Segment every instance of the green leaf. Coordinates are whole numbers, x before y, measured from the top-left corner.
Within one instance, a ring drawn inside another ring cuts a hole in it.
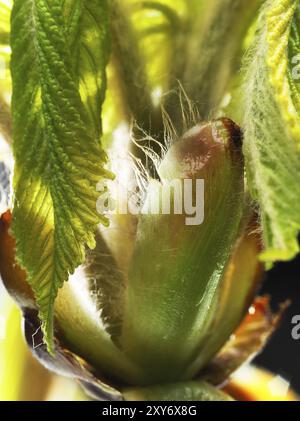
[[[245,101],[246,107],[244,124],[245,130],[244,154],[246,158],[247,176],[252,195],[261,207],[261,218],[264,234],[265,251],[261,255],[263,260],[270,263],[277,260],[288,260],[294,257],[299,251],[297,238],[300,228],[300,153],[299,149],[300,141],[299,97],[298,87],[292,78],[292,62],[289,53],[299,47],[299,28],[296,24],[298,0],[273,0],[267,1],[260,14],[259,29],[251,52],[246,64],[248,68],[246,75],[246,96]]]
[[[113,53],[120,84],[122,88],[123,100],[126,101],[126,109],[137,122],[139,126],[140,124],[146,131],[150,131],[148,120],[150,115],[154,113],[151,97],[147,72],[145,67],[144,58],[138,40],[137,34],[133,26],[130,11],[127,4],[118,0],[113,0],[111,24]]]
[[[232,398],[208,383],[203,381],[192,381],[190,382],[169,384],[147,388],[129,389],[124,391],[123,395],[126,401],[199,401],[232,401]]]
[[[75,0],[67,2],[52,0],[51,5],[45,0],[15,0],[12,15],[12,62],[13,96],[12,100],[15,162],[14,185],[15,196],[13,215],[13,232],[16,238],[17,259],[28,272],[28,281],[32,285],[40,311],[43,331],[49,350],[53,352],[53,306],[58,290],[85,258],[85,246],[94,247],[94,230],[99,221],[106,223],[105,218],[97,214],[96,203],[98,194],[95,187],[101,178],[109,176],[103,167],[106,157],[100,145],[100,112],[105,90],[105,80],[104,73],[108,52],[103,48],[95,52],[90,43],[91,33],[95,41],[95,50],[107,44],[102,27],[107,25],[107,20],[98,19],[96,2]],[[68,10],[76,11],[77,20],[71,31],[66,30]],[[88,79],[92,81],[91,98],[83,96],[81,86]],[[70,43],[70,32],[78,34],[76,45]],[[99,12],[106,6],[108,2],[102,2]],[[99,62],[95,56],[103,55],[103,60]],[[90,62],[85,58],[90,55]],[[81,66],[76,66],[82,59]]]
[[[66,17],[66,31],[71,51],[78,51],[73,57],[74,70],[79,76],[81,98],[86,107],[90,119],[90,123],[95,127],[96,135],[99,136],[102,130],[100,117],[103,102],[105,98],[106,85],[106,65],[108,61],[110,53],[109,18],[109,0],[86,0],[82,1],[66,0],[64,5]]]
[[[217,314],[211,327],[201,351],[185,371],[185,378],[192,378],[199,373],[200,369],[206,367],[213,355],[224,348],[225,344],[243,320],[248,310],[251,305],[256,291],[259,286],[261,280],[263,269],[263,265],[258,258],[261,249],[260,244],[261,239],[257,232],[257,227],[252,214],[247,217],[244,216],[245,229],[241,229],[242,234],[236,243],[224,273],[221,288],[221,293],[218,302]]]
[[[233,70],[237,69],[239,65],[243,41],[246,33],[258,10],[263,0],[253,0],[249,1],[239,0],[212,0],[203,4],[203,9],[200,14],[192,15],[190,33],[186,40],[186,44],[185,49],[182,53],[185,59],[185,67],[182,82],[187,94],[192,100],[196,102],[201,117],[205,119],[216,115],[217,110],[228,86]]]

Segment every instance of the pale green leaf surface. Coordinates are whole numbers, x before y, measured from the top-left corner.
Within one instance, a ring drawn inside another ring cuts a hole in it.
[[[109,21],[109,0],[104,0],[100,1],[96,0],[83,1],[65,0],[66,30],[68,39],[72,52],[77,51],[75,55],[72,54],[74,62],[74,69],[79,78],[81,98],[85,105],[90,119],[90,123],[95,127],[95,133],[98,137],[102,131],[100,115],[103,102],[105,98],[106,82],[106,65],[108,61],[110,52]]]
[[[295,43],[299,46],[299,28],[293,22],[298,4],[297,0],[273,0],[267,1],[261,12],[258,31],[252,51],[246,63],[248,70],[246,74],[246,96],[245,100],[246,108],[244,124],[245,132],[244,152],[246,158],[247,176],[252,195],[260,205],[265,247],[262,257],[263,260],[270,263],[277,260],[288,260],[294,257],[299,251],[297,238],[300,228],[300,135],[299,98],[295,83],[290,76],[292,63],[289,59],[289,48],[295,48]]]
[[[44,335],[50,351],[52,347],[54,301],[58,290],[77,266],[84,262],[85,246],[94,247],[94,229],[100,220],[105,221],[96,211],[97,192],[96,185],[107,174],[103,167],[105,156],[99,143],[100,123],[100,109],[105,90],[104,59],[92,70],[86,60],[78,70],[74,65],[75,60],[80,61],[82,48],[94,61],[94,50],[90,48],[88,31],[93,31],[93,38],[103,38],[102,23],[96,16],[92,26],[85,28],[92,16],[92,2],[75,0],[67,3],[55,0],[50,3],[44,0],[15,0],[12,15],[12,60],[14,144],[15,167],[14,182],[15,197],[13,215],[13,231],[16,238],[17,258],[26,269],[39,306]],[[66,27],[66,10],[63,5],[73,8],[79,16],[72,32],[80,33],[77,50],[71,48]],[[94,90],[88,101],[80,95],[79,81],[84,81],[88,77],[92,78]],[[91,125],[92,110],[95,123]],[[91,14],[87,17],[87,3]],[[102,54],[100,49],[96,54]]]

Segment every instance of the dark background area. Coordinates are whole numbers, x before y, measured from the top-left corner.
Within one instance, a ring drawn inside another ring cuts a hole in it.
[[[282,322],[279,328],[270,341],[263,352],[257,356],[254,362],[259,366],[265,367],[274,373],[280,375],[290,382],[295,391],[300,392],[300,340],[293,339],[291,333],[294,326],[291,322],[294,315],[300,315],[300,256],[293,261],[288,263],[278,263],[272,270],[267,273],[261,292],[264,294],[270,294],[272,298],[272,309],[277,311],[278,305],[288,299],[291,299],[291,304],[286,311]]]

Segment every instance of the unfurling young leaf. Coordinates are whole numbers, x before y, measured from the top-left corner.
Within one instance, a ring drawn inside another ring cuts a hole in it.
[[[295,24],[299,20],[298,0],[271,0],[266,2],[261,12],[259,22],[259,29],[255,39],[253,48],[246,64],[249,68],[246,74],[246,109],[244,125],[245,129],[244,151],[246,160],[248,182],[253,196],[258,201],[261,211],[261,218],[264,234],[265,250],[262,255],[263,260],[270,263],[277,260],[288,260],[294,257],[299,251],[297,236],[300,230],[300,118],[299,85],[293,78],[293,52],[299,51],[299,26]]]
[[[203,5],[201,24],[199,26],[199,20],[194,20],[190,39],[185,48],[186,54],[186,61],[183,82],[188,96],[196,102],[198,107],[199,112],[202,118],[215,116],[223,96],[228,88],[228,84],[232,75],[233,69],[238,67],[239,59],[241,52],[241,41],[244,37],[250,24],[262,3],[263,0],[253,0],[249,1],[241,0],[211,0]]]
[[[98,2],[89,0],[72,0],[65,2],[58,0],[15,0],[12,15],[12,61],[13,97],[12,102],[15,164],[14,187],[13,231],[16,238],[17,259],[28,272],[28,280],[34,291],[39,308],[44,334],[49,350],[53,352],[53,305],[58,290],[84,258],[85,245],[94,246],[94,230],[99,221],[106,222],[96,211],[97,192],[95,187],[101,178],[109,176],[104,167],[106,157],[100,145],[101,121],[101,108],[105,91],[105,68],[108,57],[108,1],[103,1],[99,7]]]

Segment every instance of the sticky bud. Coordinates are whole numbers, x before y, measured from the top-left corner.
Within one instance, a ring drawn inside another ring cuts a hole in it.
[[[157,191],[157,183],[162,194],[165,185],[175,180],[196,182],[202,179],[204,186],[203,204],[204,216],[202,223],[198,225],[187,225],[185,214],[169,213],[145,214],[140,216],[138,227],[136,244],[129,273],[121,344],[126,353],[143,368],[145,375],[141,382],[152,383],[177,380],[182,375],[186,366],[199,354],[214,322],[220,300],[222,279],[233,246],[238,236],[244,205],[244,168],[241,147],[241,134],[238,126],[228,119],[222,119],[196,126],[170,147],[158,170],[161,182],[153,181],[149,186],[145,207],[149,206],[149,197],[153,203],[153,190]],[[161,211],[161,193],[157,198],[158,206]],[[196,194],[194,190],[191,198],[196,199]],[[170,200],[174,199],[174,193]]]
[[[226,118],[222,118],[207,124],[200,124],[194,127],[185,134],[181,139],[171,146],[159,168],[159,174],[162,180],[169,180],[179,177],[183,179],[199,178],[201,177],[208,180],[219,165],[219,161],[226,159],[233,164],[238,166],[242,170],[243,164],[243,160],[241,152],[242,144],[242,137],[240,129],[234,122]]]

